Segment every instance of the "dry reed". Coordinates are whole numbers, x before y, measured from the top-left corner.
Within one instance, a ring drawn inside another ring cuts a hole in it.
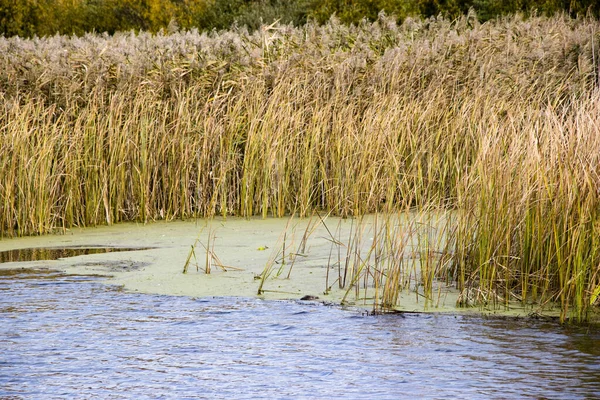
[[[383,16],[374,23],[347,27],[333,20],[323,26],[309,24],[300,28],[272,25],[251,34],[243,30],[213,33],[87,35],[81,38],[55,37],[28,40],[0,38],[0,229],[3,236],[47,233],[55,229],[132,220],[146,221],[221,214],[282,216],[297,210],[301,217],[321,209],[345,216],[380,211],[438,208],[457,210],[451,237],[451,262],[464,304],[521,302],[540,305],[559,302],[563,319],[585,320],[598,296],[600,255],[599,249],[600,125],[598,22],[586,19],[513,17],[481,24],[470,14],[452,23],[445,20],[407,20],[402,26]],[[350,283],[363,268],[379,280],[381,271],[366,264],[358,254],[346,271]],[[381,304],[394,305],[399,282],[381,282]]]

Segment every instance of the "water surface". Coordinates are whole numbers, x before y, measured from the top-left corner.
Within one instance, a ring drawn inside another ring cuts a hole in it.
[[[565,327],[544,321],[487,319],[465,316],[429,315],[398,315],[368,316],[356,311],[303,302],[265,301],[259,299],[215,298],[206,299],[129,293],[99,283],[92,277],[70,276],[53,272],[20,270],[0,276],[0,398],[157,399],[213,398],[234,399],[259,398],[362,398],[366,399],[429,398],[600,398],[600,334],[596,329]]]
[[[116,247],[96,246],[92,247],[88,246],[71,246],[67,247],[40,247],[15,249],[0,251],[0,263],[11,262],[36,261],[41,260],[56,260],[60,258],[74,257],[76,256],[94,254],[102,254],[116,252],[146,250],[151,249],[147,247]]]

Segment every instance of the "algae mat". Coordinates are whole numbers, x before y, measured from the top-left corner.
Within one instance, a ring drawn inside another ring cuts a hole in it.
[[[350,283],[347,277],[344,288],[340,288],[350,258],[367,260],[375,255],[368,253],[377,237],[377,222],[373,215],[359,219],[324,218],[296,219],[261,219],[221,218],[189,221],[155,222],[144,224],[127,223],[91,228],[77,228],[53,235],[7,239],[0,240],[0,251],[33,248],[94,247],[144,248],[143,250],[90,254],[53,260],[9,262],[0,264],[1,269],[30,268],[46,268],[79,275],[93,274],[106,276],[106,283],[123,286],[125,290],[144,293],[201,297],[223,296],[258,297],[266,299],[298,299],[307,298],[337,304],[346,296],[345,304],[372,309],[379,293],[372,283],[361,280],[349,291]],[[406,258],[405,288],[398,297],[398,309],[403,311],[466,312],[455,307],[458,294],[453,286],[436,281],[433,290],[434,296],[427,301],[420,291],[419,262],[414,256],[423,242],[423,237],[407,226],[406,245],[402,257]],[[442,246],[443,238],[434,239],[431,232],[437,232],[430,216],[427,223],[419,223],[428,229],[427,242]]]

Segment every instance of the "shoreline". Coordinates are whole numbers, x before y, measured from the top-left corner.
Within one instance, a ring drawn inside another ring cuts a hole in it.
[[[326,222],[329,228],[313,219],[241,218],[141,223],[122,223],[110,226],[69,229],[66,233],[5,239],[0,242],[0,251],[31,248],[84,247],[146,247],[140,250],[83,255],[55,260],[22,261],[0,263],[0,270],[21,269],[46,269],[62,271],[71,275],[89,275],[108,276],[101,283],[119,286],[128,292],[196,297],[240,297],[270,300],[300,300],[307,296],[313,301],[362,309],[370,313],[380,311],[374,308],[374,297],[378,294],[372,286],[357,290],[340,289],[336,280],[340,269],[331,262],[332,238],[328,237],[331,226],[336,226],[342,239],[355,223],[350,219],[329,217]],[[512,304],[510,309],[485,309],[481,307],[457,307],[458,290],[435,280],[430,303],[422,294],[414,291],[415,280],[399,293],[398,306],[388,312],[446,314],[557,319],[560,310],[539,310]],[[262,294],[257,294],[266,265],[272,266],[262,288]],[[311,233],[304,244],[305,254],[297,254],[303,238],[310,229]],[[372,239],[367,228],[363,234],[366,244]],[[210,273],[206,274],[207,247],[210,264]],[[282,251],[284,241],[287,254],[283,263]],[[182,273],[189,257],[187,273]],[[189,255],[193,245],[195,255]],[[366,220],[366,228],[373,222]]]

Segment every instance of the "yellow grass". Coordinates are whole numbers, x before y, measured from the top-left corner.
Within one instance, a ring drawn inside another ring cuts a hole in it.
[[[345,27],[334,20],[324,26],[308,25],[300,28],[272,25],[250,34],[242,30],[203,34],[192,31],[168,35],[118,34],[112,37],[89,35],[82,38],[0,39],[0,230],[3,236],[37,234],[74,226],[219,215],[307,216],[318,209],[349,217],[379,211],[443,209],[456,211],[451,238],[451,262],[464,304],[523,302],[542,305],[557,301],[563,308],[563,318],[587,319],[599,287],[600,104],[598,86],[600,29],[597,21],[562,17],[521,19],[517,16],[480,25],[472,15],[453,22],[442,20],[408,20],[401,26],[384,17],[372,24]],[[392,305],[398,281],[382,282],[382,304]],[[381,278],[379,270],[359,261],[351,267]],[[427,286],[433,275],[422,275]]]

